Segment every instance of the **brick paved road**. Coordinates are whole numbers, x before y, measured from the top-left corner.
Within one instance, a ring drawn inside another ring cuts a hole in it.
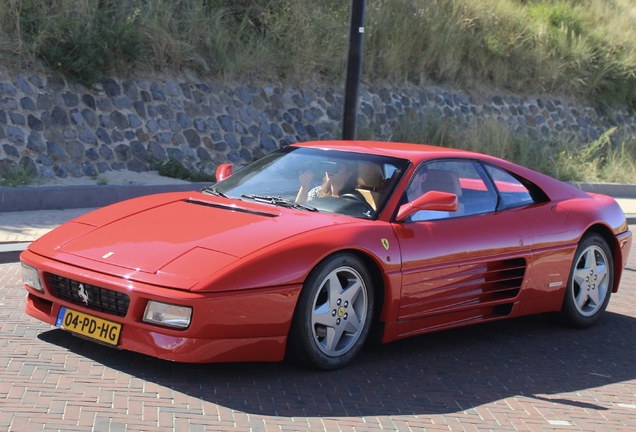
[[[175,364],[99,346],[33,320],[23,313],[24,299],[18,264],[0,264],[0,430],[20,431],[61,430],[76,431],[173,430],[252,430],[256,431],[327,430],[362,431],[388,430],[475,431],[495,430],[548,431],[636,431],[636,252],[633,253],[618,294],[614,295],[605,318],[593,328],[578,331],[552,326],[540,317],[528,317],[418,337],[383,346],[366,348],[351,366],[340,371],[319,373],[298,368],[287,363],[194,365]]]

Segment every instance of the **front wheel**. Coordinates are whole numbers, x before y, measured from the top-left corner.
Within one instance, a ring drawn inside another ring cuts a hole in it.
[[[287,346],[288,357],[297,362],[320,369],[329,370],[340,368],[349,363],[361,349],[367,337],[373,316],[374,304],[373,288],[368,271],[360,259],[351,254],[341,253],[328,258],[317,266],[310,274],[303,287],[292,323]]]
[[[613,286],[614,274],[613,259],[606,241],[596,233],[583,238],[577,249],[571,270],[561,312],[559,318],[562,323],[571,327],[584,328],[590,326],[600,319],[608,304]]]

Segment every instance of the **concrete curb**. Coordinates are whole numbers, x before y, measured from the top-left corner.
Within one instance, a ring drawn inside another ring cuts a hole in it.
[[[0,244],[0,264],[12,263],[19,262],[19,256],[21,252],[27,248],[30,242],[19,242],[21,243],[16,243]]]
[[[132,198],[147,195],[168,192],[199,190],[211,183],[198,182],[194,183],[153,185],[103,185],[22,187],[0,187],[0,213],[7,212],[85,208],[101,207]]]
[[[5,212],[101,207],[135,197],[166,192],[199,190],[211,183],[204,182],[193,183],[152,185],[94,185],[80,186],[0,187],[0,213]],[[636,184],[572,182],[570,184],[584,191],[603,194],[618,198],[636,198]]]
[[[632,225],[636,224],[636,214],[625,214],[625,215],[628,225]]]
[[[617,198],[636,199],[636,184],[608,183],[577,182],[576,182],[570,182],[570,184],[586,192],[599,193]],[[636,224],[636,214],[626,213],[626,217],[628,224]]]
[[[568,183],[586,192],[598,193],[614,197],[615,198],[636,198],[636,184],[610,183],[575,182],[570,182]]]
[[[167,192],[199,190],[211,183],[204,182],[193,183],[152,185],[94,185],[72,186],[8,187],[0,187],[0,212],[7,212],[101,207],[138,196]],[[604,194],[617,198],[636,198],[636,184],[570,182],[570,184],[584,191]]]
[[[0,213],[8,212],[81,208],[97,208],[135,197],[166,192],[199,190],[211,183],[188,183],[182,184],[148,185],[105,185],[44,187],[20,187],[14,188],[0,187]],[[603,194],[618,198],[636,199],[636,184],[595,183],[571,182],[572,185],[584,191]],[[10,262],[17,262],[20,253],[28,246],[29,242],[0,244],[0,264]],[[629,224],[636,224],[636,214],[625,214]]]

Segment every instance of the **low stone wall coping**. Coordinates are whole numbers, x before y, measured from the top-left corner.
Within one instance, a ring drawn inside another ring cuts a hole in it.
[[[66,209],[103,207],[118,202],[141,196],[169,192],[193,191],[201,189],[211,184],[195,182],[184,184],[144,185],[95,185],[61,186],[11,187],[0,187],[0,213],[8,212]]]

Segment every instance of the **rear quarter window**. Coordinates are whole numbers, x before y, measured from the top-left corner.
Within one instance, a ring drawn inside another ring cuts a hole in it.
[[[493,180],[502,202],[504,208],[506,208],[534,204],[535,202],[530,191],[524,184],[509,173],[501,169],[491,166],[486,166],[487,171]]]

